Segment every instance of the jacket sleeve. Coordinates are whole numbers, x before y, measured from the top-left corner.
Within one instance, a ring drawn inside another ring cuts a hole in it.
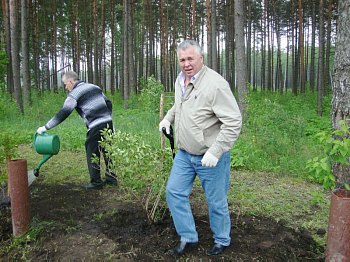
[[[47,130],[51,129],[56,126],[62,122],[70,115],[77,105],[77,101],[73,98],[70,96],[68,96],[65,101],[62,108],[61,109],[56,115],[49,120],[45,126],[45,127]]]

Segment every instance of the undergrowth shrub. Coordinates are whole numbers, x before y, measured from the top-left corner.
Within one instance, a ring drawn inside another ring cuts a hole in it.
[[[170,171],[172,157],[169,150],[156,149],[148,144],[140,137],[119,131],[114,132],[106,129],[102,132],[103,138],[100,144],[106,151],[108,156],[111,160],[110,169],[114,171],[117,175],[118,182],[122,188],[127,189],[140,199],[144,206],[148,214],[150,222],[161,218],[162,211],[165,211],[165,206],[164,192],[166,180]],[[96,155],[93,160],[97,162]]]
[[[324,131],[317,134],[315,136],[319,141],[323,148],[323,152],[322,156],[317,156],[307,161],[306,167],[309,173],[309,176],[312,180],[322,184],[325,189],[333,189],[335,186],[335,179],[332,172],[332,168],[333,164],[338,163],[342,165],[349,165],[350,151],[350,128],[346,124],[346,123],[343,119],[340,123],[340,129],[332,132],[326,132]],[[343,185],[348,188],[349,188],[349,185]]]
[[[130,104],[133,108],[137,108],[141,109],[146,112],[153,113],[159,112],[159,110],[160,96],[164,89],[164,87],[161,82],[157,80],[152,76],[151,76],[146,79],[141,77],[140,81],[140,90],[141,90],[139,95],[135,96],[130,100],[132,100]]]

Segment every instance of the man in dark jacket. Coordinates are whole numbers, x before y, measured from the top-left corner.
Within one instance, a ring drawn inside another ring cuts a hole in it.
[[[85,189],[102,189],[104,184],[116,185],[117,183],[116,175],[109,170],[109,159],[107,158],[104,150],[100,148],[99,143],[101,140],[101,131],[106,128],[113,130],[112,115],[112,103],[103,93],[100,87],[79,80],[78,74],[73,71],[68,71],[61,77],[68,94],[61,110],[43,126],[37,129],[37,133],[41,134],[46,131],[53,128],[65,120],[73,111],[75,109],[84,120],[87,127],[87,135],[85,145],[88,169],[90,174],[90,183],[84,186]],[[91,159],[94,153],[100,160],[100,152],[102,151],[106,165],[106,178],[104,183],[101,178],[99,164],[93,163]]]

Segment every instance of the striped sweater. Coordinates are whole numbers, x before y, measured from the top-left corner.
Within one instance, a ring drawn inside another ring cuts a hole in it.
[[[110,100],[104,95],[102,91],[98,86],[88,83],[81,81],[77,81],[72,90],[69,92],[61,110],[52,118],[46,123],[45,127],[47,130],[51,129],[59,124],[65,120],[73,111],[75,109],[85,122],[88,130],[100,124],[112,121],[112,104]]]

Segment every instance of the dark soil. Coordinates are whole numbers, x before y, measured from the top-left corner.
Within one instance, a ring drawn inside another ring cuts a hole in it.
[[[162,221],[156,224],[149,223],[146,212],[140,203],[127,196],[117,187],[107,187],[102,190],[92,191],[86,191],[76,184],[48,185],[43,183],[39,180],[32,185],[30,191],[30,205],[32,221],[32,229],[25,241],[19,242],[7,251],[2,250],[0,254],[0,261],[129,261],[176,261],[323,261],[323,248],[314,241],[308,232],[296,232],[282,223],[262,217],[253,216],[249,217],[231,213],[232,225],[232,244],[223,254],[216,257],[208,257],[205,252],[213,243],[204,202],[191,201],[200,239],[199,245],[181,257],[172,257],[168,252],[177,244],[178,238],[170,217],[166,214]],[[0,210],[0,245],[9,245],[12,238],[11,214],[10,207],[2,206]]]

